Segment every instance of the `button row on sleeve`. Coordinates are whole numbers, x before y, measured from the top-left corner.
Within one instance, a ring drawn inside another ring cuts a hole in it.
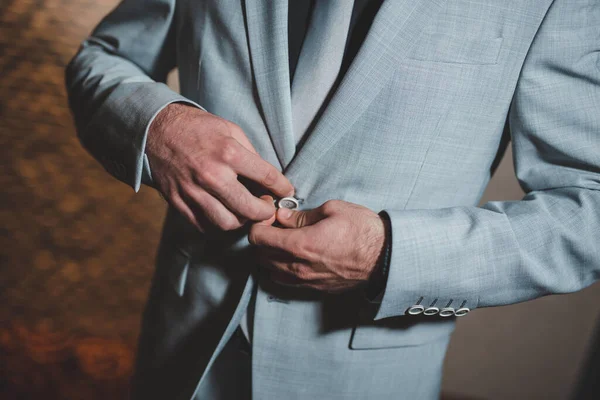
[[[442,317],[449,317],[453,316],[460,317],[465,315],[469,313],[470,309],[467,307],[465,307],[466,301],[463,301],[460,307],[456,310],[450,306],[454,300],[450,300],[447,305],[440,310],[439,308],[434,306],[437,304],[438,299],[434,300],[429,307],[425,308],[424,306],[420,304],[423,299],[424,298],[420,298],[415,305],[411,306],[407,311],[407,314],[412,315],[418,315],[422,314],[427,316],[431,316],[439,314]]]

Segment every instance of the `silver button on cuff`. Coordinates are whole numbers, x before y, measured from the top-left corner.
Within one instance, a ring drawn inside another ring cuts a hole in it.
[[[414,305],[408,309],[407,312],[410,315],[418,315],[424,312],[424,307],[420,305]]]
[[[470,311],[470,309],[466,307],[462,307],[457,310],[456,309],[455,316],[460,317],[465,315],[469,313]]]
[[[450,317],[454,315],[455,313],[455,312],[454,308],[450,307],[446,307],[441,310],[439,314],[442,317]]]
[[[430,307],[424,310],[424,315],[430,316],[435,315],[440,311],[439,308],[435,307]]]

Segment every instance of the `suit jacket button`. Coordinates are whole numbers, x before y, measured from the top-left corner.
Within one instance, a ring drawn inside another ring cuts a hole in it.
[[[423,311],[424,315],[430,316],[435,315],[439,312],[439,308],[435,307],[429,307]]]
[[[462,307],[457,310],[456,309],[455,316],[460,317],[465,315],[469,313],[470,311],[470,309],[466,307]]]
[[[455,312],[454,308],[450,307],[446,307],[441,310],[439,314],[442,317],[449,317],[454,316]]]
[[[412,305],[407,311],[408,314],[411,315],[418,315],[424,312],[424,307],[420,305]]]

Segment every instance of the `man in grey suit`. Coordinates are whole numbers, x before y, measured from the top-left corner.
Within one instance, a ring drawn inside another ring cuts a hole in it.
[[[350,63],[346,57],[354,32],[355,1],[313,0],[298,52],[290,52],[288,0],[125,0],[96,28],[67,68],[67,86],[81,142],[107,170],[137,191],[142,183],[155,187],[169,203],[148,304],[143,319],[133,393],[138,399],[313,399],[427,399],[439,396],[443,358],[457,318],[476,308],[516,303],[550,294],[576,291],[593,283],[600,274],[600,6],[599,0],[384,0],[378,5]],[[509,138],[512,142],[517,177],[527,194],[521,201],[477,203]],[[161,83],[175,65],[179,70],[181,95]]]

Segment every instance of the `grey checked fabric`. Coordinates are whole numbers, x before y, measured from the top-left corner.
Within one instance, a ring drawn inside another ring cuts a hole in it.
[[[240,125],[263,158],[283,170],[308,210],[334,198],[352,202],[390,214],[393,240],[388,284],[380,307],[367,302],[358,292],[332,295],[278,287],[264,278],[248,251],[247,231],[231,232],[219,238],[199,234],[171,209],[168,213],[157,261],[157,269],[142,327],[133,397],[137,399],[189,399],[214,385],[236,384],[225,375],[216,384],[208,372],[247,309],[252,308],[252,397],[258,399],[433,399],[438,397],[444,355],[455,319],[405,315],[414,303],[476,308],[516,303],[555,293],[573,292],[594,283],[600,275],[600,196],[600,6],[597,0],[387,0],[382,4],[361,49],[301,148],[295,148],[287,51],[287,2],[265,0],[223,1],[125,0],[95,30],[67,68],[67,85],[82,144],[115,176],[137,189],[141,183],[146,128],[156,113],[171,101],[188,101]],[[511,137],[517,177],[527,194],[521,201],[491,202],[477,207],[504,134]],[[179,67],[182,94],[174,93],[160,82],[174,65]]]

